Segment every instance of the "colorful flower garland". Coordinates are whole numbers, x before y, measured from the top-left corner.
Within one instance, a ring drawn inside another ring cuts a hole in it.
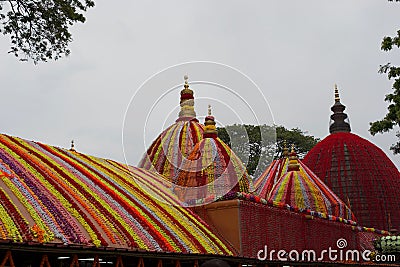
[[[0,134],[0,169],[4,190],[0,190],[0,212],[4,212],[8,215],[0,219],[0,238],[12,239],[17,242],[32,240],[40,242],[61,242],[65,244],[73,243],[86,245],[137,248],[152,251],[164,251],[194,253],[233,254],[232,250],[212,232],[206,224],[189,210],[176,205],[179,201],[165,186],[165,180],[159,176],[143,170],[137,169],[130,170],[124,165],[108,160],[104,160],[57,148]],[[6,195],[6,191],[15,195],[12,202]],[[138,181],[148,187],[150,192],[143,190]],[[29,214],[26,220],[21,214]]]

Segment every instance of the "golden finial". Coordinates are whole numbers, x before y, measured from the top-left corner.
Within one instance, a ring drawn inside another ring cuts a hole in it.
[[[208,116],[206,116],[204,124],[205,125],[205,129],[203,134],[204,138],[209,137],[217,137],[216,123],[214,118],[211,114],[211,105],[208,105]]]
[[[339,92],[337,86],[337,84],[335,84],[335,102],[340,102]]]
[[[287,142],[285,139],[283,142],[283,152],[282,154],[284,158],[288,158],[289,154],[289,152],[287,146]]]
[[[184,89],[181,90],[180,95],[181,93],[180,101],[180,105],[181,109],[179,113],[179,117],[178,120],[187,119],[191,119],[196,117],[196,114],[194,110],[194,100],[193,91],[189,88],[188,79],[188,75],[184,75],[184,81],[185,79],[184,85]]]
[[[292,144],[291,151],[289,159],[288,171],[299,171],[300,169],[300,165],[298,160],[297,155],[294,149],[294,144]]]
[[[71,140],[71,146],[70,151],[71,151],[75,152],[76,150],[74,148],[74,140]]]
[[[185,89],[188,89],[189,86],[188,81],[188,75],[184,75],[185,85],[184,84]]]

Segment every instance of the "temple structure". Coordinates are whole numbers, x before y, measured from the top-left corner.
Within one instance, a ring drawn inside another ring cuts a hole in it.
[[[138,167],[157,172],[164,176],[169,181],[175,183],[177,176],[183,160],[188,157],[194,147],[203,137],[204,125],[200,124],[196,117],[196,113],[194,109],[194,92],[189,87],[187,74],[185,76],[185,82],[184,87],[180,93],[180,110],[179,115],[175,123],[170,126],[166,129],[154,140],[152,144],[144,154],[141,161],[139,162]]]
[[[117,162],[80,153],[72,144],[71,149],[61,148],[0,133],[0,267],[57,266],[163,267],[198,266],[210,258],[224,259],[232,266],[282,266],[286,265],[307,266],[313,265],[350,266],[369,264],[372,257],[360,258],[364,250],[375,250],[374,245],[391,252],[392,237],[388,230],[399,225],[399,172],[381,151],[367,141],[352,134],[337,92],[332,118],[334,122],[330,128],[332,133],[311,151],[304,161],[298,159],[294,147],[290,153],[286,147],[281,158],[275,160],[253,184],[243,164],[231,149],[218,136],[210,107],[203,126],[196,118],[194,107],[194,94],[186,76],[180,98],[181,109],[177,121],[159,135],[145,153],[138,167],[129,166]],[[333,259],[325,251],[329,248],[350,250],[355,258],[344,258],[345,252]],[[365,211],[371,211],[369,220],[363,216]],[[306,255],[291,251],[307,251]],[[283,254],[270,252],[284,250]]]
[[[357,218],[359,224],[373,227],[390,231],[400,228],[400,172],[382,150],[367,140],[351,132],[350,124],[347,120],[347,114],[344,113],[345,107],[340,100],[337,86],[335,89],[335,102],[331,109],[333,113],[331,117],[332,122],[329,128],[330,134],[316,145],[305,157],[303,161],[313,172],[341,198],[348,201],[351,209]]]
[[[183,163],[176,182],[175,191],[180,199],[191,205],[201,204],[219,199],[229,194],[240,192],[248,193],[252,191],[252,180],[242,162],[235,154],[218,136],[215,124],[215,120],[211,113],[211,106],[209,106],[208,116],[205,119],[205,129],[203,133],[203,139],[197,143],[188,157]]]

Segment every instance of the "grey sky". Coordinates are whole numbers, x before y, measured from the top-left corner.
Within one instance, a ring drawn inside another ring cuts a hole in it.
[[[382,36],[393,35],[400,27],[400,4],[372,0],[340,1],[211,1],[125,1],[96,1],[96,7],[87,12],[87,22],[73,27],[74,42],[70,46],[72,53],[68,58],[35,66],[31,63],[18,62],[13,56],[7,54],[9,44],[6,38],[0,38],[0,72],[2,103],[0,107],[2,115],[1,132],[62,147],[69,147],[71,138],[75,140],[78,151],[123,162],[122,141],[122,123],[129,100],[140,85],[153,74],[172,65],[195,60],[213,61],[229,65],[248,75],[261,89],[270,104],[276,123],[289,128],[297,127],[323,139],[328,133],[330,108],[333,103],[333,84],[338,83],[342,101],[346,105],[353,132],[369,140],[383,149],[396,165],[400,168],[400,157],[392,155],[388,148],[396,139],[394,133],[372,137],[368,132],[369,122],[382,118],[386,113],[387,105],[384,101],[384,95],[390,92],[391,84],[385,76],[377,73],[379,65],[388,62],[400,65],[400,52],[384,53],[379,50]],[[136,132],[132,132],[132,142],[129,149],[135,151],[137,160],[143,152],[143,125],[138,119]],[[183,83],[182,76],[186,73],[176,73],[171,79],[171,85]],[[226,114],[215,106],[215,117],[223,121]],[[198,115],[205,115],[206,105],[196,106]],[[146,138],[151,140],[155,138],[160,129],[153,129]],[[171,98],[170,103],[173,109],[178,103],[178,90],[175,99]],[[192,79],[202,79],[201,73],[188,73]],[[152,105],[156,99],[149,92],[147,104]],[[206,92],[193,86],[197,97]],[[163,116],[159,116],[160,124],[165,122]],[[247,94],[245,98],[252,100],[252,94]],[[135,116],[128,116],[131,121]],[[137,114],[138,118],[145,115]]]

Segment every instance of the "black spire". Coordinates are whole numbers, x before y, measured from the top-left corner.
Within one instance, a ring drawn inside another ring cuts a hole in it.
[[[330,125],[329,129],[331,134],[333,133],[344,132],[349,132],[351,131],[350,124],[345,120],[348,118],[347,114],[342,111],[344,111],[346,107],[340,102],[339,93],[337,87],[337,85],[335,85],[335,102],[331,109],[333,112],[332,116],[331,114],[331,120],[334,122]]]

